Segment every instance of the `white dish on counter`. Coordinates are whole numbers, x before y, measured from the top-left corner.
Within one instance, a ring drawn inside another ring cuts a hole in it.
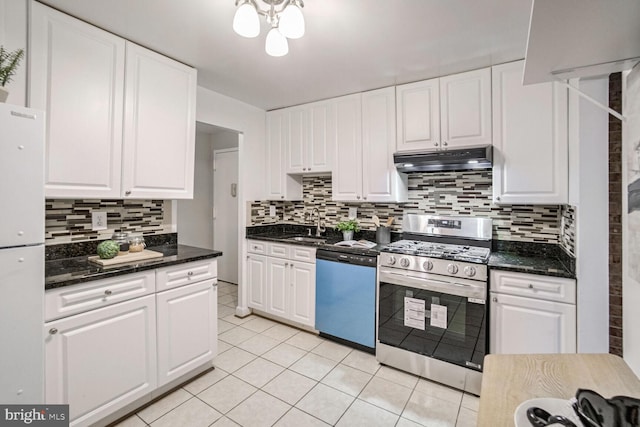
[[[577,426],[581,426],[582,424],[573,409],[569,400],[556,398],[534,398],[523,402],[517,407],[514,415],[515,427],[531,427],[532,425],[528,419],[526,413],[528,408],[533,407],[538,407],[545,410],[552,415],[561,415],[574,422]],[[549,424],[552,425],[560,425],[558,424]]]

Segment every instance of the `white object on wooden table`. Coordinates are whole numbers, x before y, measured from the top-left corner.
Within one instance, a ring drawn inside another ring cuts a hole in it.
[[[150,250],[144,250],[140,252],[131,252],[127,254],[119,255],[113,258],[109,259],[102,259],[98,256],[93,256],[87,257],[89,261],[100,265],[104,267],[109,266],[118,265],[142,261],[160,258],[164,256],[162,253]]]

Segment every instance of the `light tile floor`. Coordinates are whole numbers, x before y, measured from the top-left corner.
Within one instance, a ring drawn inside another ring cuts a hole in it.
[[[241,319],[234,316],[237,299],[237,286],[220,281],[218,288],[219,341],[218,355],[214,360],[214,370],[194,380],[120,423],[120,427],[154,426],[189,427],[211,426],[280,427],[323,426],[332,425],[349,427],[395,426],[400,427],[423,426],[475,426],[479,401],[477,397],[377,363],[374,356],[329,341],[310,333],[253,315]]]

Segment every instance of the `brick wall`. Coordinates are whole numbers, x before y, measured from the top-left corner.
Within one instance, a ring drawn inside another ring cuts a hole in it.
[[[609,348],[610,353],[622,356],[622,225],[622,126],[621,121],[609,114],[609,227],[610,231],[609,238],[609,329],[610,333]],[[609,87],[609,106],[616,111],[622,111],[622,82],[621,73],[610,74]]]

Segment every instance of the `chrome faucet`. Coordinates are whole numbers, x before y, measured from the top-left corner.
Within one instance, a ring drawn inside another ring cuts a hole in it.
[[[321,233],[325,232],[326,228],[322,226],[320,214],[318,208],[313,208],[311,212],[310,218],[312,219],[314,214],[314,212],[317,216],[316,232],[315,236],[317,237],[321,237]]]

